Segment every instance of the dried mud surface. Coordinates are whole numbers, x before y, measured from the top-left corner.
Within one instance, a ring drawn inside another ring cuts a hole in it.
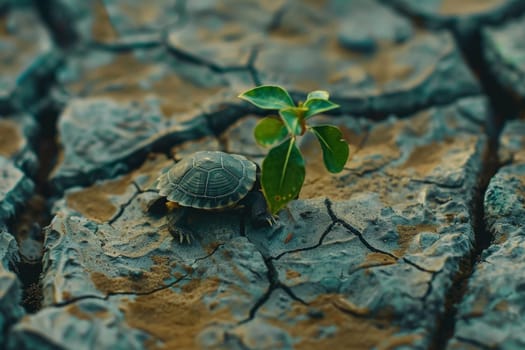
[[[0,349],[26,349],[515,349],[525,347],[522,270],[525,245],[521,226],[525,205],[525,126],[523,122],[525,59],[521,37],[525,7],[519,0],[448,1],[376,0],[185,1],[91,0],[0,1]],[[268,150],[257,145],[251,134],[262,113],[237,98],[238,93],[259,84],[282,84],[298,102],[311,90],[325,89],[342,108],[313,119],[313,123],[338,125],[350,147],[350,156],[342,172],[330,175],[322,166],[322,154],[314,137],[305,136],[298,142],[306,160],[306,179],[299,197],[278,214],[276,225],[255,228],[242,208],[225,211],[192,211],[187,220],[194,234],[191,244],[180,244],[154,184],[158,175],[184,157],[204,149],[241,154],[260,164]]]

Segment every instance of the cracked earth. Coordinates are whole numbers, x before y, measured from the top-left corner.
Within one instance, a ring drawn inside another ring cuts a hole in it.
[[[522,42],[525,25],[525,2],[518,0],[389,0],[282,0],[267,2],[256,0],[157,0],[153,1],[125,0],[0,0],[0,349],[22,349],[525,349],[525,242],[522,222],[525,212],[525,123],[523,119],[525,89],[525,53]],[[306,162],[306,179],[300,197],[279,213],[277,226],[256,229],[239,211],[194,213],[189,219],[196,236],[193,244],[181,246],[169,232],[167,216],[146,210],[158,197],[151,185],[162,170],[197,150],[217,150],[240,154],[260,163],[267,152],[253,141],[252,132],[261,112],[237,98],[239,93],[260,84],[279,84],[300,101],[310,90],[325,89],[342,108],[315,119],[339,126],[350,145],[350,158],[341,174],[327,174],[313,137],[299,140]]]

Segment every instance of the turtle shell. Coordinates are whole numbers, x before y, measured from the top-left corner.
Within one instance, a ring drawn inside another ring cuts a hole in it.
[[[169,201],[175,202],[182,206],[204,209],[219,209],[235,205],[238,201],[245,197],[252,188],[256,179],[256,164],[242,156],[216,151],[201,151],[183,159],[159,176],[157,183],[157,188],[161,196],[166,196]]]

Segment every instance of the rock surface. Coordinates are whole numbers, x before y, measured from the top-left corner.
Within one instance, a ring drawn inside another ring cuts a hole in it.
[[[23,334],[36,326],[48,311],[56,332],[40,334],[41,342],[52,344],[60,340],[66,329],[76,322],[76,318],[58,316],[84,300],[97,300],[125,311],[123,316],[114,316],[119,328],[128,326],[148,333],[143,344],[163,344],[170,348],[181,344],[206,348],[289,348],[302,345],[327,346],[332,342],[358,347],[403,344],[418,348],[427,348],[436,330],[436,322],[444,308],[445,295],[464,258],[469,256],[474,238],[470,216],[476,180],[480,172],[486,139],[479,135],[483,114],[477,122],[466,116],[476,111],[484,111],[484,99],[474,98],[400,119],[392,118],[380,123],[371,123],[347,116],[326,119],[342,126],[352,137],[353,157],[340,175],[332,176],[316,170],[313,163],[300,199],[280,214],[279,224],[269,229],[254,229],[240,212],[220,213],[195,212],[189,219],[196,234],[194,243],[184,247],[170,234],[168,216],[148,213],[148,208],[159,196],[149,188],[155,177],[173,162],[162,156],[152,157],[139,169],[117,179],[67,191],[64,199],[55,205],[55,217],[46,233],[43,279],[44,311],[28,318],[17,328],[13,348],[22,344]],[[101,318],[86,316],[89,329],[98,329]],[[352,335],[358,329],[370,330],[369,338],[359,339]],[[106,346],[118,348],[124,341],[114,335]],[[100,330],[91,340],[96,344],[108,330]],[[243,124],[242,120],[225,134],[230,134]],[[318,163],[320,154],[310,154],[310,159]],[[173,330],[173,318],[182,318]],[[59,310],[53,307],[60,305],[68,306]]]

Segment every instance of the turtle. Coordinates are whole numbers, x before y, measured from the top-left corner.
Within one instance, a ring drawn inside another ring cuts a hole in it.
[[[274,220],[268,209],[260,184],[260,167],[252,161],[241,155],[227,153],[219,151],[198,151],[184,158],[162,172],[154,183],[161,199],[165,199],[165,204],[170,214],[168,221],[168,228],[174,236],[178,236],[180,243],[186,241],[190,244],[193,233],[187,222],[189,210],[197,210],[218,211],[237,208],[243,208],[248,211],[254,226],[272,225]]]

